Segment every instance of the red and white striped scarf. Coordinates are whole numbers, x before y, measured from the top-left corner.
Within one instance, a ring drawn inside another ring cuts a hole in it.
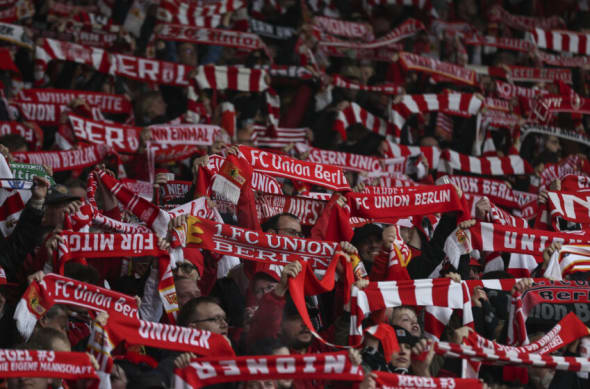
[[[395,131],[395,130],[391,123],[386,122],[385,120],[374,115],[369,112],[356,103],[350,102],[343,110],[339,111],[333,125],[333,129],[338,132],[343,140],[347,139],[346,129],[353,124],[359,123],[371,131],[383,136],[391,136],[399,141],[401,135],[401,131]]]
[[[575,54],[587,55],[590,54],[590,39],[588,34],[573,31],[555,30],[545,30],[541,28],[536,28],[530,32],[530,40],[539,48],[552,50],[560,52],[569,52]]]
[[[371,41],[374,37],[373,31],[370,24],[366,23],[348,21],[326,17],[320,16],[316,16],[313,20],[314,27],[315,27],[329,34],[349,38],[359,39],[365,41]]]
[[[585,231],[568,233],[547,231],[535,229],[526,229],[503,225],[479,222],[475,226],[471,227],[468,232],[473,248],[491,252],[496,251],[527,254],[535,256],[540,256],[545,248],[554,242],[567,243],[577,243],[586,244],[590,243],[590,237]]]
[[[217,27],[221,21],[221,16],[226,13],[235,11],[246,6],[246,2],[239,0],[225,0],[209,5],[200,5],[197,3],[186,3],[175,0],[164,0],[159,3],[156,18],[160,21],[168,23],[172,23],[192,26],[209,27]]]
[[[33,128],[24,125],[19,122],[13,121],[0,121],[0,137],[9,134],[16,134],[22,136],[30,147],[35,150],[41,149],[43,138],[39,139],[39,135],[43,135],[42,131],[38,134]]]
[[[517,175],[521,175],[533,173],[533,169],[528,162],[518,155],[510,155],[503,157],[475,157],[459,153],[449,149],[442,150],[441,159],[447,163],[447,167],[454,170],[469,172],[482,175],[496,176]],[[446,171],[443,167],[438,170]]]
[[[363,332],[362,323],[367,314],[389,307],[393,307],[402,305],[434,307],[430,312],[434,319],[424,331],[439,338],[450,317],[447,310],[436,309],[436,308],[463,309],[463,324],[468,325],[473,321],[469,291],[467,289],[467,284],[454,282],[447,278],[438,278],[436,279],[429,279],[394,281],[371,283],[362,290],[352,286],[351,311],[350,344],[356,345],[360,343]],[[434,326],[435,322],[442,323]]]
[[[230,358],[201,358],[193,361],[186,367],[174,370],[175,388],[182,389],[196,389],[206,386],[230,382],[237,382],[253,380],[281,380],[292,379],[344,381],[359,382],[363,380],[364,375],[363,370],[360,366],[352,364],[346,352],[324,353],[278,356],[267,355],[245,356]]]
[[[474,86],[477,85],[477,80],[475,71],[462,66],[449,63],[407,52],[401,52],[399,55],[399,60],[406,71],[421,71],[431,75],[438,81],[447,81]]]
[[[401,102],[392,105],[391,110],[391,120],[393,124],[395,134],[401,134],[402,127],[411,115],[435,111],[450,115],[467,117],[477,114],[483,105],[483,101],[474,94],[461,93],[448,91],[438,94],[404,95]]]
[[[269,148],[274,148],[281,149],[292,144],[309,144],[308,133],[308,128],[285,128],[279,127],[271,128],[259,125],[253,125],[253,130],[250,138],[254,147]]]
[[[560,250],[554,251],[547,266],[544,276],[547,278],[554,280],[560,280],[569,275],[578,272],[586,272],[590,271],[590,247],[586,245],[563,245]]]
[[[188,86],[188,75],[192,67],[186,65],[116,53],[110,53],[104,50],[83,45],[46,38],[42,38],[42,43],[36,46],[35,57],[36,68],[35,75],[37,82],[41,82],[50,61],[57,60],[70,61],[87,65],[99,72],[151,83],[158,84],[181,86]]]
[[[463,192],[483,196],[487,196],[493,203],[503,207],[512,208],[518,208],[532,201],[536,200],[537,196],[533,194],[514,190],[503,181],[494,179],[472,176],[467,176],[449,175],[451,182],[458,186]]]

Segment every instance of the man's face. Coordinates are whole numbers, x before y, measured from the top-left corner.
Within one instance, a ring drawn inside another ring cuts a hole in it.
[[[561,151],[561,147],[559,139],[555,136],[550,136],[547,140],[545,144],[545,148],[552,153],[557,154]]]
[[[299,237],[303,237],[302,230],[300,223],[295,219],[291,217],[287,216],[281,216],[278,221],[277,226],[277,234],[280,235],[292,236]]]
[[[217,304],[213,303],[202,303],[197,306],[195,318],[193,322],[188,324],[191,327],[209,331],[223,335],[228,335],[228,325],[225,311]]]
[[[375,235],[371,235],[357,245],[357,248],[359,252],[360,258],[364,261],[373,262],[375,258],[379,253],[382,243],[381,239]]]
[[[393,311],[391,324],[404,328],[406,330],[412,335],[416,337],[421,337],[421,329],[416,315],[413,310],[404,308]]]
[[[304,324],[302,319],[298,316],[284,318],[281,325],[281,331],[283,338],[287,345],[296,349],[304,348],[308,346],[311,342],[313,338],[311,333],[308,328]]]
[[[71,346],[69,342],[65,342],[64,340],[60,339],[56,339],[52,342],[51,349],[54,351],[62,351],[71,352]]]
[[[193,44],[189,43],[183,43],[178,46],[179,62],[185,65],[192,66],[197,66],[198,64],[197,52]]]
[[[50,380],[46,378],[20,377],[22,378],[11,378],[7,380],[8,386],[9,389],[43,389],[48,388],[49,382]]]
[[[47,226],[59,228],[63,226],[64,218],[64,211],[70,202],[61,202],[63,203],[52,204],[47,206],[42,222],[42,225]]]
[[[175,285],[177,297],[177,301],[180,308],[190,300],[193,298],[199,297],[201,296],[201,292],[197,284],[194,280],[187,278],[180,278],[175,281]]]

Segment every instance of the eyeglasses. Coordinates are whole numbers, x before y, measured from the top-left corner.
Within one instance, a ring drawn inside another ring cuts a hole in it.
[[[284,235],[299,237],[303,237],[303,233],[300,231],[290,228],[277,228],[277,231],[281,231],[284,232]]]
[[[197,320],[193,320],[192,323],[209,322],[215,322],[219,324],[226,323],[227,325],[227,319],[225,315],[220,315],[210,318]]]

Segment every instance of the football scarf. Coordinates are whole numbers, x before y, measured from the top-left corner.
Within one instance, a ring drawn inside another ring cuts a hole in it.
[[[284,265],[294,260],[301,259],[310,263],[312,268],[325,270],[336,252],[338,246],[337,242],[320,241],[283,235],[278,235],[256,231],[194,217],[189,217],[185,225],[175,230],[173,238],[173,247],[179,247],[189,246],[212,251],[224,255],[236,256],[250,260],[272,264]]]
[[[494,224],[483,222],[479,222],[468,230],[464,230],[466,238],[470,244],[463,245],[464,249],[459,255],[470,253],[471,249],[475,249],[492,252],[496,251],[526,254],[536,256],[540,256],[545,248],[549,246],[552,242],[557,242],[570,244],[575,243],[586,244],[590,243],[590,238],[586,232],[582,231],[578,231],[570,233],[556,232],[534,229],[528,229],[518,228],[506,225]]]
[[[528,41],[520,39],[499,37],[493,36],[482,36],[478,34],[467,35],[463,40],[463,43],[467,45],[484,46],[497,47],[503,49],[526,52],[534,51],[535,45]]]
[[[33,185],[33,178],[36,176],[44,178],[49,182],[50,186],[54,186],[55,182],[52,176],[49,175],[43,166],[35,164],[29,164],[14,162],[10,164],[10,169],[12,173],[12,179],[8,179],[0,178],[0,187],[4,188],[25,189],[31,189]]]
[[[216,27],[221,22],[221,15],[238,10],[246,6],[246,2],[239,0],[226,0],[219,2],[209,4],[189,3],[178,2],[174,0],[164,0],[159,3],[156,17],[159,21],[184,25],[206,27]]]
[[[186,65],[116,53],[109,53],[102,49],[42,37],[42,43],[36,46],[35,56],[36,68],[35,77],[38,82],[42,81],[48,64],[53,60],[71,61],[89,66],[99,72],[156,84],[180,86],[188,86],[188,75],[191,69]]]
[[[35,377],[46,378],[56,378],[68,380],[77,380],[88,379],[95,380],[97,384],[99,379],[96,373],[93,365],[88,354],[81,352],[51,351],[37,350],[0,349],[0,361],[8,368],[0,370],[0,378],[7,378]]]
[[[16,152],[12,154],[16,161],[25,163],[29,163],[42,165],[46,165],[56,172],[81,169],[95,165],[99,163],[108,155],[113,152],[107,145],[93,145],[89,146],[65,151],[50,151],[28,152]]]
[[[268,50],[263,40],[256,34],[239,31],[226,30],[194,26],[167,24],[158,24],[156,35],[158,39],[169,41],[178,41],[209,45],[235,47],[247,50]]]
[[[537,50],[536,55],[542,62],[548,65],[560,67],[584,67],[590,63],[590,58],[587,56],[572,57],[566,56],[549,54],[543,51]]]
[[[345,191],[350,189],[342,170],[334,166],[302,161],[283,155],[276,154],[245,146],[240,146],[240,151],[251,165],[255,172],[287,178],[297,181],[301,181],[320,186],[337,191]]]
[[[243,356],[232,358],[203,358],[195,359],[185,368],[175,370],[175,388],[194,389],[206,386],[229,382],[237,382],[255,380],[269,380],[296,379],[354,381],[359,382],[363,380],[363,371],[361,367],[351,363],[346,352],[338,352],[338,353],[296,354],[281,356],[262,355],[258,356]]]
[[[99,144],[105,144],[118,152],[129,153],[136,153],[139,147],[139,140],[142,129],[139,127],[129,126],[116,123],[108,123],[91,120],[74,114],[69,114],[68,117],[70,124],[77,139],[88,143]]]
[[[298,144],[296,147],[300,153],[307,153],[307,157],[305,160],[310,162],[336,166],[346,170],[361,172],[378,172],[383,170],[382,159],[376,157],[337,151],[320,149],[313,147]]]
[[[536,125],[526,125],[522,127],[521,141],[524,141],[524,138],[530,134],[533,133],[541,134],[551,136],[555,136],[559,138],[564,139],[585,145],[586,146],[590,146],[590,137],[582,133],[575,131],[567,130],[556,127]]]
[[[362,321],[371,313],[389,307],[404,305],[417,306],[426,306],[429,311],[430,318],[425,321],[425,332],[437,337],[442,336],[442,331],[449,320],[453,309],[463,309],[463,325],[469,325],[473,321],[471,309],[471,303],[467,284],[454,282],[447,278],[438,278],[436,279],[404,280],[398,281],[372,282],[362,290],[352,286],[351,310],[350,345],[356,345],[360,343],[363,332]]]
[[[392,84],[372,85],[365,85],[354,82],[347,79],[337,74],[331,75],[330,84],[336,87],[355,90],[361,90],[365,91],[381,93],[389,95],[396,95],[403,94],[404,90],[401,86]]]
[[[414,114],[421,114],[436,111],[455,116],[469,117],[477,114],[483,105],[483,101],[474,94],[460,93],[447,91],[439,94],[404,95],[399,103],[392,104],[391,110],[391,120],[394,126],[394,134],[401,134],[401,130],[410,116]]]
[[[24,293],[19,302],[15,311],[14,316],[19,333],[28,339],[33,332],[37,321],[55,304],[67,304],[108,313],[110,317],[119,317],[138,318],[138,308],[136,299],[132,297],[114,291],[59,275],[55,274],[47,274],[42,281],[33,281]]]
[[[554,280],[561,280],[568,275],[573,273],[590,271],[590,251],[588,245],[563,245],[560,250],[554,252],[551,257],[544,274],[544,277]]]
[[[449,184],[437,186],[429,186],[414,188],[406,188],[400,189],[398,193],[389,195],[375,195],[350,192],[346,194],[351,208],[351,216],[366,218],[376,220],[393,219],[402,218],[414,215],[423,215],[456,211],[460,211],[467,218],[465,205],[459,197],[454,187]]]
[[[431,75],[439,80],[445,80],[461,84],[465,84],[475,86],[477,82],[475,71],[461,66],[414,54],[407,52],[401,52],[399,55],[399,60],[401,64],[406,71],[420,71]]]
[[[558,28],[566,26],[563,19],[557,16],[553,16],[549,18],[541,18],[511,14],[500,6],[496,5],[489,10],[488,17],[490,21],[502,23],[511,28],[526,31],[528,31],[538,27],[541,28]]]
[[[125,96],[98,92],[93,92],[73,90],[67,90],[47,88],[48,89],[24,89],[19,92],[16,97],[16,101],[39,103],[46,103],[62,105],[69,105],[73,99],[82,99],[93,107],[97,107],[104,112],[122,114],[129,114],[132,110],[131,102]]]
[[[22,136],[30,147],[35,150],[40,149],[43,143],[43,135],[42,131],[36,131],[32,128],[15,121],[0,121],[0,136],[11,134],[16,134]]]
[[[372,28],[370,24],[366,23],[353,22],[321,16],[317,16],[313,18],[314,27],[319,29],[332,35],[361,40],[366,41],[372,40],[374,36]]]
[[[523,206],[531,202],[536,200],[537,196],[533,194],[514,190],[503,181],[494,179],[472,176],[468,176],[448,175],[450,181],[463,191],[463,192],[481,196],[487,196],[491,202],[502,207],[519,209]]]
[[[252,128],[251,141],[254,146],[260,148],[271,148],[282,149],[292,144],[296,144],[300,143],[307,144],[309,143],[308,134],[308,128],[285,128],[277,127],[271,128],[259,125],[253,125]]]
[[[336,118],[333,125],[333,130],[337,131],[343,140],[347,139],[346,129],[351,125],[356,123],[360,123],[369,130],[383,136],[392,136],[396,139],[399,139],[401,131],[395,131],[392,125],[383,119],[372,114],[360,106],[356,103],[352,102],[347,105],[344,109],[338,111]]]
[[[407,388],[422,388],[445,389],[449,388],[460,389],[483,389],[484,385],[481,380],[470,378],[444,378],[446,377],[436,378],[408,375],[403,375],[378,371],[372,372],[377,375],[376,384],[377,382],[377,388],[382,389],[394,388],[398,389]]]
[[[520,86],[514,85],[514,84],[498,80],[495,80],[496,90],[499,96],[505,99],[510,99],[513,97],[522,97],[532,99],[540,95],[549,93],[548,91],[540,89],[528,88]]]
[[[541,28],[536,28],[530,32],[530,39],[538,48],[551,50],[561,52],[567,52],[575,54],[587,55],[590,54],[590,42],[589,35],[572,31],[556,30],[545,30]]]
[[[25,28],[20,25],[5,23],[0,23],[0,40],[4,41],[10,44],[14,44],[32,50],[33,48],[33,43],[25,32]]]
[[[459,153],[449,149],[442,150],[441,159],[447,163],[448,168],[482,175],[496,176],[511,175],[521,175],[533,173],[533,169],[528,162],[518,155],[510,155],[503,157],[475,157]]]
[[[589,199],[590,195],[589,191],[582,190],[575,192],[566,192],[562,191],[558,192],[548,192],[548,201],[547,206],[551,216],[553,224],[557,224],[557,218],[559,217],[572,222],[580,223],[584,225],[590,224],[590,203]]]

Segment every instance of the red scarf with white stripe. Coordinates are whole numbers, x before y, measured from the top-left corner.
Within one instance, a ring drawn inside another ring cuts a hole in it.
[[[400,137],[401,131],[396,131],[392,125],[384,120],[372,114],[357,104],[358,103],[350,102],[343,110],[339,111],[333,125],[333,129],[338,132],[343,140],[347,139],[346,129],[351,125],[356,123],[360,123],[369,130],[383,136],[392,136],[398,140]]]
[[[394,388],[398,389],[409,388],[421,388],[444,389],[452,388],[455,389],[483,389],[484,385],[483,382],[477,379],[469,378],[445,378],[447,377],[436,378],[408,375],[402,375],[377,371],[372,372],[377,375],[377,388],[383,389]]]
[[[164,22],[173,23],[191,26],[210,27],[215,27],[220,23],[222,15],[243,8],[247,4],[242,0],[225,0],[209,4],[200,5],[199,3],[184,3],[171,0],[164,0],[159,3],[157,14],[157,19]]]
[[[410,116],[414,114],[421,114],[436,111],[455,116],[469,117],[478,113],[484,102],[474,94],[462,93],[447,91],[439,94],[404,95],[401,102],[392,105],[392,120],[396,134],[400,134],[403,126]]]
[[[432,320],[425,323],[425,331],[437,337],[440,336],[451,315],[447,314],[446,310],[436,308],[463,309],[463,324],[467,325],[473,322],[470,297],[466,283],[456,283],[447,278],[411,280],[380,282],[376,283],[372,282],[362,290],[352,287],[351,312],[350,344],[359,344],[363,333],[362,322],[368,314],[385,308],[403,305],[418,306],[425,306],[430,309]]]
[[[132,109],[131,102],[125,96],[99,92],[93,92],[74,90],[67,90],[47,88],[48,89],[24,89],[19,92],[16,97],[16,101],[39,103],[47,103],[67,105],[73,100],[81,98],[91,106],[100,108],[101,111],[110,113],[129,114]]]
[[[495,5],[488,13],[488,17],[490,21],[498,22],[506,25],[512,28],[518,29],[526,31],[539,27],[542,28],[555,28],[564,27],[565,24],[562,18],[557,16],[553,16],[548,18],[543,18],[517,15],[511,14],[499,5]]]
[[[203,358],[195,359],[185,368],[175,370],[175,387],[185,389],[195,389],[206,386],[229,382],[237,382],[255,380],[299,379],[312,380],[332,380],[360,382],[364,376],[362,368],[351,363],[346,352],[336,353],[298,354],[279,356],[264,355],[256,356],[245,356],[230,358]]]
[[[192,67],[186,65],[116,53],[110,53],[102,49],[47,38],[43,38],[41,44],[37,45],[35,53],[36,69],[36,78],[38,82],[42,80],[48,64],[53,60],[70,61],[87,65],[99,72],[111,74],[149,83],[179,86],[188,86],[188,75]]]
[[[530,32],[532,41],[538,48],[584,55],[590,54],[590,38],[588,34],[573,31],[555,30],[545,30],[540,28],[536,28]]]

